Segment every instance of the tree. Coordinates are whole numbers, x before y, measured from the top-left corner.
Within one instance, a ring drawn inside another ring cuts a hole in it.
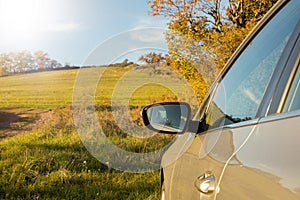
[[[4,66],[0,66],[0,77],[4,75],[5,75],[6,68]]]
[[[149,53],[144,55],[143,55],[137,60],[142,61],[143,61],[148,64],[150,64],[153,68],[155,74],[156,71],[156,66],[158,65],[164,61],[165,61],[165,59],[162,55],[162,53],[156,54],[158,53],[152,52]]]
[[[150,6],[150,13],[154,16],[165,16],[168,20],[168,30],[166,34],[166,38],[168,46],[168,53],[170,57],[170,66],[178,71],[190,82],[198,96],[200,101],[204,96],[199,89],[204,90],[204,81],[210,85],[215,76],[222,68],[245,37],[252,28],[272,6],[278,0],[228,0],[227,3],[222,0],[150,0],[146,3]],[[142,60],[152,62],[151,57],[143,57]],[[195,75],[200,71],[202,76]],[[212,77],[206,77],[210,73]],[[199,68],[208,68],[203,70]]]
[[[58,68],[62,68],[63,67],[61,63],[60,64],[57,60],[51,59],[50,59],[48,64],[48,68],[53,69]]]
[[[3,76],[7,70],[6,65],[5,67],[6,54],[0,54],[0,76]]]
[[[16,54],[17,63],[18,63],[17,69],[18,67],[18,72],[32,71],[34,69],[35,65],[35,61],[30,51],[25,50],[23,51],[14,53]]]
[[[254,25],[270,8],[277,0],[229,0],[227,6],[222,6],[222,0],[150,0],[147,2],[150,6],[150,13],[154,16],[162,15],[169,19],[168,26],[167,42],[171,51],[169,54],[176,59],[179,57],[184,57],[188,59],[191,57],[197,58],[203,55],[203,52],[208,53],[214,57],[219,68],[222,68],[225,63],[233,52]],[[174,49],[183,44],[182,37],[184,37],[183,41],[188,41],[187,45],[189,49],[183,51]],[[234,42],[231,37],[231,33],[238,37]],[[220,51],[224,46],[226,46],[226,51]],[[230,46],[226,45],[228,39],[230,43]],[[198,49],[202,49],[199,51],[194,51]]]
[[[226,14],[229,20],[237,27],[241,27],[245,28],[249,25],[254,23],[254,24],[261,19],[266,12],[278,1],[276,0],[229,0],[229,5],[226,10]]]
[[[144,62],[148,64],[152,64],[156,65],[161,63],[161,62],[165,61],[165,57],[162,56],[162,53],[156,54],[158,53],[152,52],[151,51],[150,53],[140,56],[138,60]]]
[[[6,75],[5,74],[7,70],[5,64],[6,54],[0,54],[0,76]]]
[[[177,23],[186,25],[188,27],[189,31],[197,35],[202,30],[200,28],[207,25],[210,25],[212,29],[217,30],[215,31],[220,31],[222,25],[221,16],[222,18],[221,11],[221,0],[162,0],[151,0],[147,2],[150,6],[151,10],[151,14],[154,16],[162,15],[170,19],[169,24]]]
[[[48,55],[48,54],[41,50],[37,51],[34,54],[34,56],[37,66],[38,69],[45,69],[49,68],[49,63],[50,59]]]
[[[48,54],[42,51],[37,51],[33,56],[31,52],[24,50],[23,51],[15,52],[4,53],[0,54],[0,65],[2,74],[7,72],[8,73],[19,73],[38,70],[41,69],[50,69],[59,68],[63,66],[57,61],[49,57]]]

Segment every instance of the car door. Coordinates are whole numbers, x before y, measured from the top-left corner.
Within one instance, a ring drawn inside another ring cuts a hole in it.
[[[228,164],[238,166],[242,164],[236,154],[245,144],[253,133],[257,131],[259,120],[268,102],[269,90],[270,85],[279,80],[284,64],[288,59],[288,54],[290,49],[287,45],[291,39],[292,33],[299,19],[299,9],[300,5],[298,0],[293,0],[279,3],[276,8],[265,21],[261,23],[231,60],[216,82],[214,88],[210,93],[204,103],[198,115],[194,118],[201,121],[203,125],[203,132],[196,135],[187,133],[179,137],[177,144],[173,145],[164,157],[163,164],[163,171],[164,183],[166,194],[166,199],[214,199],[218,194],[222,194],[223,189],[220,183],[222,177]],[[231,191],[237,190],[232,186]],[[226,185],[226,190],[231,187]],[[174,158],[177,162],[171,162]],[[230,199],[229,195],[224,195]]]
[[[221,182],[220,188],[222,188],[218,196],[221,199],[228,199],[234,197],[237,199],[300,199],[300,156],[298,155],[300,151],[300,56],[300,41],[299,37],[300,27],[300,21],[294,35],[296,42],[292,41],[290,44],[293,50],[283,72],[272,97],[270,103],[266,116],[261,118],[255,130],[249,139],[245,144],[233,157],[239,160],[239,165],[229,164],[224,171],[224,175]]]

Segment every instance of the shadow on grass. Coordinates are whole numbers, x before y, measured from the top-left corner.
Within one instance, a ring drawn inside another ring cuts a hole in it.
[[[0,111],[0,129],[5,129],[9,128],[11,123],[17,122],[21,121],[22,117],[21,118],[18,114],[2,111]]]

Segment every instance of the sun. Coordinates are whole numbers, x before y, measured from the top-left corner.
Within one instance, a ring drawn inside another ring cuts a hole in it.
[[[47,16],[44,9],[41,8],[45,6],[43,6],[42,1],[38,0],[0,0],[0,27],[1,31],[8,32],[13,35],[32,36],[43,30],[44,25],[47,21]]]

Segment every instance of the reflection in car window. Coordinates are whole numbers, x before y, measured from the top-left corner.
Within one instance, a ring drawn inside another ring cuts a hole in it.
[[[284,8],[265,26],[251,42],[235,62],[230,69],[219,83],[210,106],[207,110],[206,120],[206,128],[214,128],[255,118],[259,106],[271,76],[287,42],[299,18],[299,13],[300,1],[291,1],[291,2]]]
[[[300,70],[298,65],[298,69],[295,76],[293,81],[288,95],[284,106],[283,108],[283,112],[288,112],[300,109]]]

